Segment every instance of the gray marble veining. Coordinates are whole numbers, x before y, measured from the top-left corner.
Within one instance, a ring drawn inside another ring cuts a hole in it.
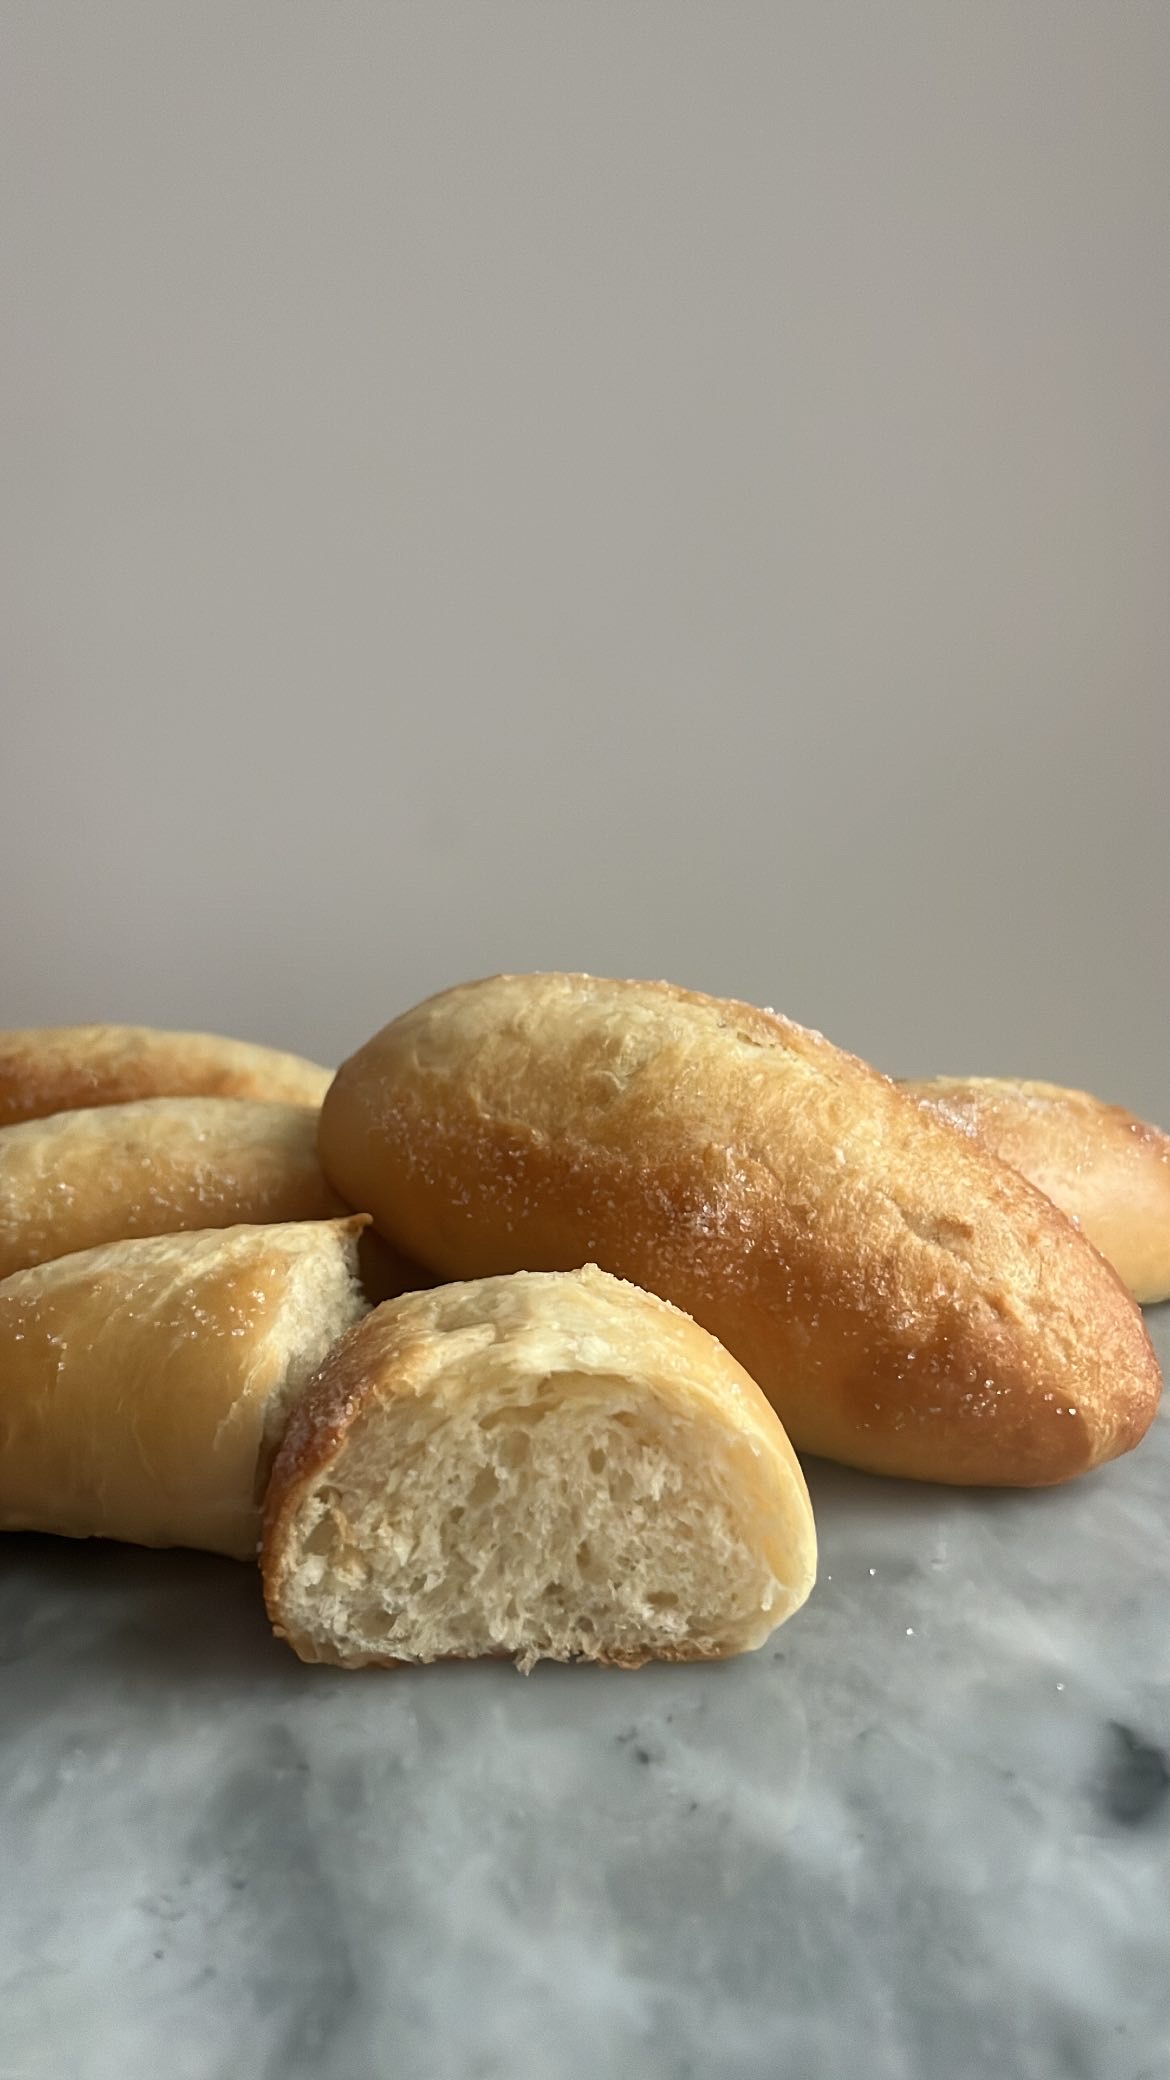
[[[269,1636],[252,1571],[203,1558],[17,1538],[0,1545],[0,2080],[384,2080],[774,2080],[1167,2080],[1170,2053],[1170,1414],[1136,1454],[1076,1486],[1044,1494],[949,1493],[812,1468],[823,1563],[812,1603],[759,1654],[728,1666],[618,1673],[542,1668],[526,1680],[497,1665],[358,1677],[303,1668]],[[1165,1359],[1170,1353],[1170,1309],[1151,1319]]]

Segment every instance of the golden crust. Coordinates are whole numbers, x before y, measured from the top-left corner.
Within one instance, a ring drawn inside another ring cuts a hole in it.
[[[359,1259],[361,1282],[366,1298],[372,1307],[406,1293],[430,1288],[437,1283],[434,1274],[405,1258],[381,1237],[371,1225],[366,1228],[359,1239]]]
[[[160,1099],[65,1112],[0,1129],[0,1278],[47,1260],[117,1240],[237,1225],[334,1218],[349,1210],[323,1178],[316,1153],[317,1107],[235,1099]]]
[[[344,1314],[338,1330],[354,1319],[360,1303],[347,1304],[356,1283],[356,1249],[365,1216],[342,1220],[227,1229],[115,1243],[39,1265],[0,1281],[0,1530],[35,1530],[75,1537],[105,1536],[153,1546],[192,1545],[246,1559],[255,1552],[262,1487],[275,1439],[270,1437],[272,1413],[284,1390],[290,1356],[311,1309]]]
[[[1139,1304],[1151,1304],[1170,1299],[1170,1136],[1121,1107],[1104,1102],[1083,1091],[1022,1079],[942,1077],[903,1083],[901,1087],[971,1133],[997,1157],[1019,1171],[1073,1219],[1110,1262]]]
[[[1141,1318],[1111,1267],[1045,1196],[954,1126],[818,1035],[770,1013],[666,985],[555,975],[493,977],[434,997],[386,1027],[341,1067],[322,1108],[319,1145],[325,1175],[402,1250],[451,1279],[522,1268],[568,1269],[589,1259],[677,1303],[730,1349],[773,1401],[796,1448],[888,1474],[966,1484],[1043,1485],[1068,1479],[1134,1446],[1154,1418],[1161,1379]]]
[[[319,1105],[330,1082],[329,1071],[299,1056],[221,1036],[138,1027],[97,1025],[0,1031],[0,1126],[71,1110],[166,1096],[220,1096]]]
[[[630,1378],[686,1424],[702,1417],[744,1445],[740,1498],[744,1520],[758,1527],[789,1595],[775,1622],[799,1609],[811,1591],[816,1575],[816,1533],[804,1475],[776,1413],[740,1364],[688,1316],[655,1296],[588,1265],[576,1272],[556,1275],[521,1273],[412,1293],[375,1309],[334,1345],[292,1413],[271,1473],[265,1502],[261,1563],[267,1607],[278,1636],[288,1639],[301,1659],[343,1666],[408,1666],[387,1655],[349,1659],[286,1622],[287,1577],[295,1556],[297,1514],[320,1478],[335,1469],[356,1427],[373,1405],[404,1396],[423,1397],[447,1415],[474,1403],[485,1387],[566,1375]],[[682,1660],[722,1658],[686,1641],[655,1658]],[[638,1667],[648,1658],[598,1653],[606,1665]]]

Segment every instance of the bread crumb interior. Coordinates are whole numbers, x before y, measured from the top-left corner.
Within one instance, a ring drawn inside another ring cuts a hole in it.
[[[768,1540],[755,1537],[743,1504],[746,1443],[700,1417],[684,1419],[628,1379],[559,1372],[514,1391],[477,1392],[449,1403],[429,1392],[372,1399],[298,1506],[282,1600],[287,1629],[328,1645],[328,1659],[429,1661],[450,1656],[508,1655],[526,1670],[540,1658],[669,1659],[738,1651],[763,1641],[791,1596],[768,1564]]]

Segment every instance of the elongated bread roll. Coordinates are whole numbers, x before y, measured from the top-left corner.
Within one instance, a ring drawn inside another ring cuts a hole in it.
[[[228,1096],[319,1105],[330,1080],[330,1072],[298,1056],[220,1036],[134,1027],[100,1025],[0,1031],[0,1126],[65,1111],[162,1096]]]
[[[0,1129],[0,1279],[20,1269],[110,1241],[239,1224],[328,1219],[349,1211],[322,1176],[316,1152],[318,1108],[236,1099],[163,1099],[61,1113]]]
[[[365,1217],[230,1229],[115,1243],[14,1274],[0,1284],[0,1529],[116,1538],[151,1546],[192,1545],[242,1558],[255,1554],[263,1488],[292,1403],[335,1339],[365,1311],[356,1276],[357,1242]]]
[[[1042,1082],[1006,1079],[942,1077],[903,1083],[902,1088],[975,1136],[984,1147],[1018,1170],[1081,1225],[1086,1235],[1112,1264],[1137,1301],[1146,1305],[1170,1299],[1170,1137],[1121,1107],[1105,1103],[1087,1093]]]
[[[637,1666],[649,1659],[712,1659],[759,1646],[808,1596],[815,1574],[815,1531],[804,1478],[779,1421],[754,1383],[704,1330],[656,1298],[590,1267],[575,1273],[516,1275],[417,1294],[383,1305],[333,1348],[293,1416],[269,1483],[262,1560],[266,1597],[275,1626],[303,1659],[361,1666],[492,1654],[514,1656],[526,1670],[541,1656]]]
[[[768,1394],[796,1447],[875,1471],[954,1483],[1042,1485],[1070,1478],[1135,1445],[1158,1406],[1160,1374],[1140,1316],[1111,1267],[1045,1196],[951,1125],[822,1037],[768,1013],[659,984],[552,975],[495,977],[438,995],[388,1026],[342,1066],[322,1106],[319,1147],[327,1177],[404,1251],[451,1279],[596,1262],[677,1303],[715,1334]]]

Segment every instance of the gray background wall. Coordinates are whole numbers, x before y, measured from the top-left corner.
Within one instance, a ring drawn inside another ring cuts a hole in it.
[[[773,1003],[896,1070],[1009,1068],[1091,1084],[1170,1116],[1167,779],[1170,711],[1170,7],[1119,0],[852,5],[618,4],[31,4],[0,5],[2,782],[0,1016],[8,1024],[118,1018],[233,1029],[335,1058],[432,987],[507,965],[659,974]]]

